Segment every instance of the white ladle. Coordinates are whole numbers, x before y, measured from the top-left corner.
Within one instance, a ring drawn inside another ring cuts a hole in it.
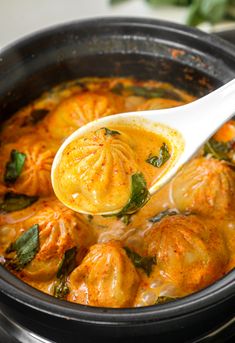
[[[181,106],[168,109],[143,111],[126,113],[104,117],[89,123],[76,131],[66,139],[59,149],[53,161],[51,176],[53,186],[54,182],[54,172],[61,158],[62,153],[68,144],[79,137],[97,129],[103,127],[111,128],[121,124],[130,125],[136,125],[163,136],[166,135],[173,148],[173,152],[171,156],[172,162],[166,172],[153,184],[149,190],[151,196],[172,178],[176,173],[218,129],[223,124],[235,114],[235,78],[223,86],[207,95],[191,103]],[[182,144],[182,138],[184,143],[184,149],[177,149],[177,145]],[[182,135],[174,135],[175,130]],[[99,213],[103,215],[108,213]]]

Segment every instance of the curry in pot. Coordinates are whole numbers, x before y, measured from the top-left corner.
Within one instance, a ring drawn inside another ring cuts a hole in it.
[[[95,136],[96,142],[87,137],[79,151],[82,158],[86,158],[86,151],[94,150],[89,167],[76,182],[84,193],[84,201],[94,196],[98,206],[104,199],[108,210],[110,196],[120,205],[128,204],[128,211],[122,211],[112,216],[96,216],[77,213],[62,204],[54,194],[51,183],[51,167],[55,154],[65,138],[81,126],[101,117],[123,112],[174,107],[193,101],[194,97],[168,84],[158,82],[119,78],[83,78],[57,86],[15,114],[3,124],[0,135],[0,197],[0,260],[5,267],[23,281],[39,290],[58,298],[85,305],[116,308],[149,306],[175,300],[197,291],[213,283],[235,267],[235,121],[229,121],[206,144],[194,159],[184,166],[175,178],[150,199],[143,193],[150,180],[144,181],[135,164],[135,160],[141,158],[146,175],[161,174],[169,163],[171,152],[170,142],[160,141],[137,130],[126,133],[124,128],[102,128]],[[59,172],[60,187],[67,190],[68,197],[76,193],[68,181],[65,168]],[[69,161],[78,159],[77,150],[64,162],[70,169]],[[99,141],[108,145],[104,156],[99,149]],[[109,167],[110,163],[115,164],[115,175]],[[87,172],[92,185],[86,183]],[[124,182],[124,175],[128,175],[129,183]],[[127,137],[133,137],[130,145]],[[93,179],[90,174],[100,176]],[[89,192],[91,186],[95,193]],[[119,163],[120,155],[123,163]],[[136,157],[133,161],[133,151]]]

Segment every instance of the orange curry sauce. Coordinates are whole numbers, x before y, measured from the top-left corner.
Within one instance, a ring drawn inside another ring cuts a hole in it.
[[[177,299],[206,287],[230,271],[235,265],[235,188],[234,155],[235,123],[231,121],[223,127],[198,155],[182,169],[178,175],[135,213],[108,217],[79,214],[64,206],[56,197],[52,189],[50,175],[52,162],[57,150],[68,135],[83,125],[100,117],[128,111],[167,108],[181,105],[194,100],[192,96],[165,83],[118,78],[85,78],[63,84],[44,94],[38,99],[19,111],[3,124],[0,134],[0,212],[0,256],[4,266],[26,283],[44,292],[62,299],[82,304],[104,307],[132,307],[147,306]],[[104,182],[96,187],[97,202],[107,201],[111,193],[110,178],[117,187],[113,196],[121,208],[127,202],[131,191],[130,182],[119,188],[122,172],[131,175],[138,170],[128,153],[125,157],[125,162],[114,179],[113,174],[101,168],[99,178]],[[148,187],[153,177],[167,166],[167,162],[158,168],[146,162],[150,155],[159,155],[163,141],[156,142],[139,131],[131,134],[137,160],[141,158]],[[79,182],[87,197],[91,197],[86,180],[81,178]],[[90,172],[98,159],[98,155],[91,161]],[[63,186],[74,194],[74,189],[69,190],[69,184],[64,181]],[[215,153],[219,146],[223,154]],[[127,132],[121,127],[112,129]]]

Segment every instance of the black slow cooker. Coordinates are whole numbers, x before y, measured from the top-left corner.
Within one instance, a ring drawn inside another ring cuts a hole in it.
[[[202,96],[224,83],[235,77],[235,50],[233,46],[218,38],[187,27],[167,22],[146,19],[124,18],[101,18],[82,21],[57,26],[32,35],[0,51],[0,112],[1,120],[5,120],[18,109],[37,97],[44,91],[63,81],[85,76],[133,76],[140,79],[155,79],[168,82],[197,96]],[[235,270],[209,287],[180,300],[166,304],[141,308],[115,309],[90,307],[62,301],[40,292],[25,284],[0,266],[0,293],[1,309],[4,317],[31,332],[54,342],[111,342],[141,342],[145,340],[149,342],[224,342],[234,334],[235,283]]]

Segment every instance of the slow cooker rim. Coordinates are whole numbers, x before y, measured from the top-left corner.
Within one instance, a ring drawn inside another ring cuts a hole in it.
[[[69,319],[77,321],[94,322],[101,324],[111,322],[112,324],[130,321],[134,323],[145,320],[150,321],[158,320],[159,321],[173,317],[179,317],[211,307],[219,302],[222,302],[234,295],[235,287],[235,268],[225,276],[204,289],[189,295],[174,302],[158,305],[135,308],[108,308],[88,306],[64,301],[57,299],[30,286],[25,283],[12,274],[1,265],[0,270],[2,269],[2,279],[0,279],[0,292],[14,300],[29,307],[57,317]]]
[[[235,269],[224,277],[208,287],[175,302],[165,304],[139,308],[117,309],[92,307],[61,301],[52,297],[33,288],[17,278],[1,266],[2,276],[0,283],[2,293],[18,302],[25,304],[27,306],[48,314],[58,317],[80,321],[103,323],[108,322],[113,324],[120,323],[131,320],[135,323],[139,321],[148,320],[164,320],[164,318],[175,317],[194,311],[211,306],[216,302],[221,301],[233,295],[235,286]],[[222,39],[207,34],[196,29],[173,23],[166,21],[142,18],[124,17],[99,17],[99,18],[79,20],[52,26],[37,31],[27,35],[7,45],[0,49],[0,56],[3,56],[13,49],[19,49],[30,44],[31,42],[51,34],[58,32],[62,29],[67,30],[73,26],[86,27],[97,26],[130,25],[141,25],[155,28],[159,27],[171,31],[178,32],[184,35],[189,35],[196,40],[201,41],[226,53],[231,57],[235,58],[235,50],[233,46]]]
[[[126,25],[130,26],[141,25],[141,23],[144,27],[155,28],[159,28],[171,31],[180,33],[186,35],[191,35],[192,38],[201,40],[211,45],[215,45],[219,50],[225,51],[234,57],[235,57],[235,51],[234,46],[230,43],[217,36],[212,35],[204,32],[196,28],[168,21],[163,20],[146,18],[138,17],[139,18],[131,17],[123,17],[112,16],[108,17],[100,17],[90,18],[79,20],[73,20],[63,23],[56,24],[40,29],[16,39],[0,48],[0,56],[6,53],[10,50],[20,48],[25,46],[36,40],[44,36],[50,35],[54,33],[60,32],[62,28],[66,30],[73,26],[88,27],[100,25],[101,26],[121,26]],[[2,62],[0,59],[0,63]]]

